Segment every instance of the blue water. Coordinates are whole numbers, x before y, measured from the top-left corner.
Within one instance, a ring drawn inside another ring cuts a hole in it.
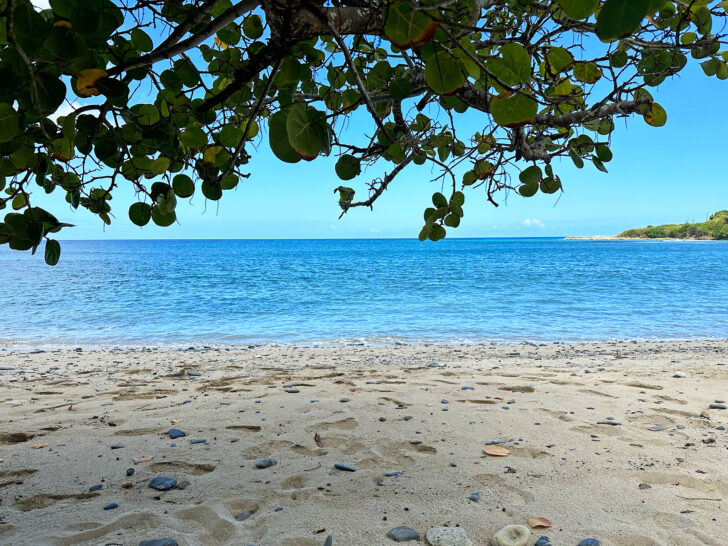
[[[728,242],[590,241],[551,239],[447,239],[434,244],[408,240],[165,241],[64,241],[61,262],[54,269],[43,264],[43,258],[0,248],[0,346],[187,345],[218,344],[350,342],[508,342],[591,341],[611,339],[674,339],[728,337]]]

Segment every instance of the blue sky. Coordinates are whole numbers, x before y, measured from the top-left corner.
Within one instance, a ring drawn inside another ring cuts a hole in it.
[[[626,228],[654,224],[704,220],[709,213],[728,207],[728,100],[728,82],[706,77],[693,59],[679,76],[662,84],[652,93],[668,112],[668,123],[662,128],[649,127],[639,115],[619,122],[612,139],[613,160],[607,166],[610,174],[603,174],[589,165],[578,171],[569,160],[554,164],[555,172],[561,176],[565,192],[552,195],[538,194],[528,200],[512,193],[497,209],[487,202],[482,190],[466,190],[465,216],[458,230],[449,230],[449,237],[480,237],[598,235],[614,234]],[[122,188],[114,194],[112,226],[108,226],[86,211],[72,211],[61,194],[39,197],[37,204],[47,207],[63,221],[77,226],[64,231],[60,239],[201,238],[315,238],[416,237],[421,227],[423,209],[429,205],[432,192],[440,190],[440,184],[428,182],[434,176],[429,167],[408,168],[397,178],[371,211],[357,208],[338,220],[340,210],[332,190],[341,183],[334,173],[334,157],[290,165],[279,162],[270,151],[264,134],[251,163],[251,176],[234,190],[226,192],[220,202],[207,202],[198,194],[190,203],[180,200],[177,209],[178,223],[168,228],[133,226],[127,216],[128,205],[136,200],[130,188]],[[365,172],[351,184],[363,194],[365,181],[382,173],[383,161],[382,166]],[[371,131],[371,124],[350,123],[348,131]],[[485,116],[471,110],[467,116]]]

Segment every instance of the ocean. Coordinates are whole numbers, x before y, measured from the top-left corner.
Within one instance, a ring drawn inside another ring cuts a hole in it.
[[[241,240],[63,241],[61,262],[55,267],[45,266],[41,252],[35,256],[0,247],[0,347],[188,346],[278,344],[505,343],[728,338],[728,242],[674,241],[594,241],[541,238],[533,239],[446,239],[434,244],[410,240]]]

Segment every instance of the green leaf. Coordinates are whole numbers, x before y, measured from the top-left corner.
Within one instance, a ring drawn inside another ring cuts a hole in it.
[[[534,181],[523,185],[518,188],[518,192],[524,197],[531,197],[537,193],[539,188],[539,182]]]
[[[205,197],[210,200],[215,201],[219,200],[222,196],[222,189],[220,184],[206,180],[202,182],[201,188],[202,192]]]
[[[148,52],[154,50],[154,45],[152,40],[142,29],[136,28],[131,31],[131,37],[132,45],[137,49],[144,52]]]
[[[603,144],[597,144],[596,149],[596,154],[599,159],[603,162],[609,162],[613,158],[613,154],[607,145]]]
[[[466,78],[463,71],[463,67],[460,60],[445,51],[440,51],[436,54],[431,56],[426,62],[424,74],[426,83],[435,93],[447,95],[452,93],[459,89],[464,83]]]
[[[291,146],[289,141],[286,127],[287,111],[279,111],[271,116],[268,121],[269,129],[269,144],[271,149],[278,159],[287,163],[296,163],[300,161],[299,157]]]
[[[194,183],[190,177],[186,175],[182,174],[177,174],[173,179],[173,188],[174,192],[178,197],[182,198],[186,198],[190,197],[194,194],[195,188]]]
[[[0,103],[0,142],[11,142],[18,133],[19,127],[19,120],[17,112],[12,107],[12,106],[6,103]]]
[[[199,149],[203,147],[207,144],[207,138],[204,132],[199,128],[195,126],[188,126],[179,136],[180,142],[189,148],[195,148]]]
[[[647,15],[650,5],[650,0],[607,0],[601,8],[597,16],[597,21],[595,29],[598,36],[603,40],[610,40],[628,35],[636,31],[639,27],[643,18]]]
[[[164,213],[156,206],[151,209],[151,217],[153,222],[157,225],[161,227],[167,227],[173,224],[176,220],[176,215],[174,211],[170,212]]]
[[[132,222],[136,225],[141,227],[147,224],[151,218],[152,210],[151,206],[142,202],[138,202],[131,205],[129,209],[129,217]]]
[[[538,111],[538,103],[532,98],[522,93],[518,93],[506,98],[495,98],[491,101],[490,112],[495,122],[505,127],[518,126],[532,120],[536,115]]]
[[[500,50],[500,56],[489,60],[487,66],[491,73],[501,81],[507,85],[511,86],[525,83],[529,81],[531,76],[531,57],[523,46],[513,43],[503,45]]]
[[[321,152],[323,145],[320,133],[316,126],[316,122],[312,114],[316,111],[312,108],[307,108],[305,104],[301,103],[296,103],[290,107],[286,121],[286,128],[290,145],[303,159],[309,160],[315,158]]]
[[[404,77],[398,77],[391,81],[388,87],[388,91],[392,99],[397,100],[403,100],[409,97],[411,90],[411,83],[409,79]]]
[[[45,246],[45,261],[47,265],[51,266],[55,266],[58,262],[60,258],[61,250],[60,244],[57,240],[47,239]]]
[[[548,194],[552,194],[558,191],[561,187],[561,183],[558,178],[549,177],[542,180],[540,184],[540,188],[542,192]]]
[[[555,74],[565,70],[573,63],[574,59],[570,52],[564,48],[556,46],[550,46],[547,55],[547,60],[550,66],[552,74]]]
[[[592,161],[596,168],[601,171],[605,173],[608,173],[608,171],[601,160],[596,156],[592,156]]]
[[[519,180],[524,184],[529,184],[536,183],[540,182],[543,176],[540,167],[533,165],[523,170],[519,175]]]
[[[261,37],[264,31],[263,25],[261,19],[258,15],[249,15],[244,19],[243,24],[243,31],[245,35],[249,38],[254,40]]]
[[[438,192],[435,192],[432,197],[432,201],[435,207],[447,207],[448,203],[447,199],[442,193]]]
[[[648,113],[644,115],[645,121],[650,125],[654,127],[660,127],[665,125],[667,117],[666,112],[662,106],[656,102],[653,102]]]
[[[437,23],[426,13],[422,11],[413,9],[409,1],[402,1],[394,4],[387,9],[385,13],[385,35],[397,48],[403,49],[409,46],[415,46],[429,41],[437,28]]]
[[[345,180],[351,180],[361,173],[361,165],[359,159],[351,155],[345,154],[339,158],[335,166],[335,170],[340,179]]]
[[[574,78],[582,82],[592,84],[597,82],[602,77],[602,73],[598,66],[594,63],[588,62],[578,62],[574,64],[573,72]]]
[[[461,220],[459,216],[455,214],[450,214],[444,219],[444,224],[449,227],[456,228],[459,226]]]
[[[593,13],[599,0],[558,0],[559,4],[567,16],[577,20],[586,18]]]
[[[433,224],[430,230],[430,233],[428,238],[432,241],[437,241],[443,239],[446,235],[446,231],[441,225],[437,224]]]

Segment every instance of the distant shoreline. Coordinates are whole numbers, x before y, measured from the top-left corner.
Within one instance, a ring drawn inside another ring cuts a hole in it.
[[[601,236],[598,235],[594,236],[569,236],[562,238],[565,240],[587,240],[610,241],[687,241],[691,242],[700,241],[720,241],[720,239],[700,237],[686,238],[652,237],[622,237],[614,235],[615,236]]]

